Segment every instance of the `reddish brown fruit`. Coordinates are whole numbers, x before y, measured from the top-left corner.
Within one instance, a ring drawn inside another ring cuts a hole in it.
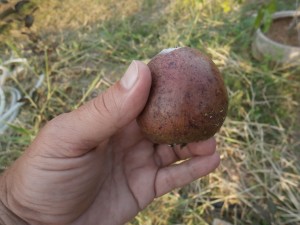
[[[148,64],[152,77],[152,85],[148,101],[144,109],[137,119],[137,121],[142,131],[149,139],[155,143],[176,144],[183,144],[207,139],[213,136],[221,127],[226,117],[228,105],[228,100],[226,88],[222,77],[218,69],[211,59],[194,49],[186,47],[181,48],[168,49],[155,56]]]

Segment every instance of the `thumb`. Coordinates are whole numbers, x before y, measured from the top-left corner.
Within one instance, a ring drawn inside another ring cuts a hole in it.
[[[69,149],[80,150],[81,154],[93,148],[113,135],[120,129],[131,122],[137,117],[144,107],[148,98],[151,84],[151,74],[149,68],[144,63],[137,61],[133,61],[122,78],[105,92],[85,104],[72,112],[63,114],[50,121],[42,131],[40,136],[44,136],[43,141],[44,143],[48,142],[44,138],[48,139],[49,143],[59,142],[60,147],[63,147]]]

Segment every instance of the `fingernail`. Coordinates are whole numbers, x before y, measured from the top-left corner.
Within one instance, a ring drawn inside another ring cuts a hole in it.
[[[138,78],[138,66],[136,62],[137,61],[132,61],[132,62],[125,73],[121,79],[121,84],[124,88],[128,89],[128,90],[132,88],[136,82]]]

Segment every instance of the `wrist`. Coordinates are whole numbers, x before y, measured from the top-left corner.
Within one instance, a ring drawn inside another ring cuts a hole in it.
[[[1,174],[0,177],[0,224],[7,225],[15,224],[22,225],[28,225],[28,223],[27,223],[16,215],[15,215],[11,209],[9,209],[7,201],[7,196],[8,194],[6,186],[6,180],[5,178],[6,174]]]

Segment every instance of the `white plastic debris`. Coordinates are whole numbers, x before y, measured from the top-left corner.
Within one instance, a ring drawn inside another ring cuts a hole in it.
[[[21,93],[18,89],[14,87],[6,86],[5,85],[6,80],[13,77],[17,77],[20,74],[30,69],[27,60],[24,58],[13,58],[4,62],[0,66],[0,134],[3,134],[9,126],[17,117],[19,113],[20,108],[26,103],[22,102],[18,101],[23,97]],[[29,93],[30,97],[34,91],[42,85],[44,78],[44,74],[41,74],[38,80]],[[11,69],[13,64],[15,66]]]

